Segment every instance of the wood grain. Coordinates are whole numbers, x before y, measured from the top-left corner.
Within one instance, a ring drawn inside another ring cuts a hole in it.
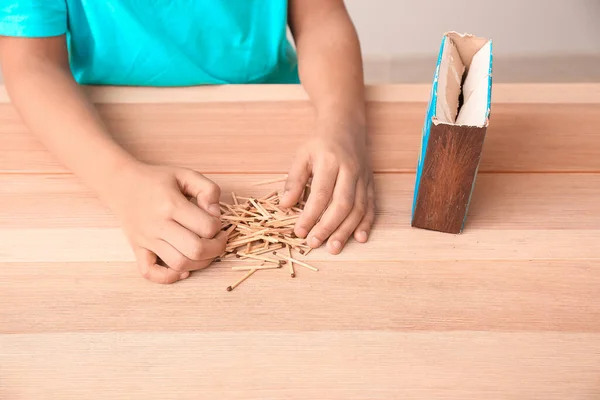
[[[479,165],[484,141],[486,128],[453,126],[445,124],[432,124],[422,169],[415,205],[415,210],[411,223],[414,227],[456,234],[462,231]]]
[[[313,112],[308,102],[249,102],[241,103],[131,104],[108,104],[98,106],[117,141],[142,160],[189,167],[206,173],[213,172],[241,173],[246,172],[287,172],[298,147],[305,142],[313,127]],[[484,148],[480,171],[600,171],[600,104],[501,104],[493,104],[493,113]],[[369,105],[371,156],[375,170],[381,172],[414,171],[416,167],[422,129],[425,115],[426,103],[400,103],[374,102]],[[29,134],[10,105],[0,104],[0,135],[3,144],[0,148],[0,172],[65,172],[64,168]]]
[[[560,400],[564,399],[593,400],[600,396],[600,334],[541,332],[501,333],[456,331],[452,332],[323,331],[319,332],[202,332],[186,332],[57,334],[35,335],[8,335],[0,338],[0,347],[6,349],[0,356],[4,381],[0,394],[3,398],[32,399],[60,398],[66,400],[87,398],[110,399],[246,399],[442,399],[531,399]]]
[[[600,85],[501,85],[493,91],[495,105],[464,234],[452,235],[410,228],[416,161],[429,87],[380,87],[368,89],[372,147],[378,204],[376,227],[368,244],[351,243],[339,257],[315,250],[308,256],[320,272],[300,270],[294,280],[284,271],[260,271],[232,293],[224,290],[242,274],[229,269],[235,262],[221,262],[174,285],[160,286],[141,279],[115,217],[80,183],[63,169],[26,131],[0,90],[0,399],[359,399],[597,399],[600,395],[600,141]],[[195,167],[221,186],[224,200],[232,190],[259,195],[279,186],[252,187],[252,183],[286,173],[296,149],[311,133],[313,114],[299,87],[268,86],[148,90],[128,88],[90,88],[91,95],[120,143],[144,160]]]
[[[95,103],[126,104],[216,103],[231,102],[305,101],[309,98],[301,85],[280,85],[276,84],[264,85],[224,85],[177,88],[167,87],[139,87],[87,86],[83,87],[91,101]],[[600,104],[600,83],[588,83],[496,83],[492,94],[494,102],[509,103],[560,104]],[[387,84],[383,85],[368,85],[365,92],[367,101],[388,102],[428,102],[431,90],[431,84]],[[0,103],[9,103],[10,100],[4,85],[0,85]]]
[[[383,261],[379,262],[333,261],[321,263],[319,272],[297,270],[298,276],[292,280],[285,270],[260,271],[233,292],[227,292],[225,288],[245,273],[230,270],[233,262],[218,263],[184,281],[171,286],[157,286],[140,278],[134,263],[4,263],[0,275],[0,304],[11,304],[0,308],[0,334],[44,334],[52,332],[132,332],[181,331],[225,332],[242,331],[423,331],[574,332],[600,332],[600,270],[598,260],[530,261],[446,261]]]
[[[479,229],[505,230],[556,230],[567,229],[584,230],[600,228],[600,208],[597,203],[600,196],[600,174],[480,174],[476,183],[465,232],[472,232]],[[61,174],[0,174],[0,229],[101,228],[115,228],[119,226],[112,214],[73,175]],[[375,178],[378,204],[378,224],[384,229],[398,227],[409,227],[415,179],[414,174],[376,174]],[[281,177],[280,175],[210,174],[206,176],[220,185],[223,201],[232,202],[229,193],[233,191],[258,196],[275,189],[282,189],[283,183],[257,187],[253,184],[262,180]]]
[[[368,245],[350,243],[348,249],[335,258],[322,251],[310,253],[309,259],[328,261],[335,259],[369,261],[397,260],[488,259],[577,259],[600,258],[600,248],[595,245],[600,233],[600,213],[596,204],[599,176],[595,174],[555,175],[513,175],[491,174],[482,177],[484,190],[478,190],[473,199],[473,215],[469,217],[469,226],[463,234],[456,236],[410,228],[410,212],[414,177],[401,174],[377,175],[377,187],[380,194],[378,217],[375,230]],[[12,194],[2,198],[0,219],[7,228],[0,230],[0,262],[74,262],[131,261],[134,257],[114,218],[73,179],[62,176],[19,176],[11,175],[4,178],[3,190]],[[271,187],[252,187],[252,183],[263,179],[256,175],[209,175],[221,185],[223,194],[235,191],[252,194],[270,191]],[[579,188],[583,194],[580,206],[575,207],[565,188]],[[66,196],[55,197],[50,201],[44,200],[66,189]],[[35,186],[35,196],[28,198],[27,191],[31,192]],[[538,200],[546,195],[546,202]],[[395,247],[392,243],[404,243]],[[560,207],[561,213],[554,212]]]
[[[341,255],[333,256],[323,251],[313,252],[307,256],[307,260],[328,261],[332,260],[357,261],[446,260],[450,259],[465,260],[540,260],[569,259],[573,260],[600,259],[600,249],[597,245],[600,229],[592,230],[495,230],[483,229],[455,236],[437,232],[418,230],[407,225],[395,228],[376,226],[368,245],[350,241]],[[0,230],[0,262],[127,262],[135,260],[126,240],[119,228],[71,228],[39,229],[22,229]],[[314,266],[320,268],[319,263]]]

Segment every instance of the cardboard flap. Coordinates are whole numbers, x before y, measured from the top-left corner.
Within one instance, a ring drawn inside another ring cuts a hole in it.
[[[472,59],[468,74],[462,86],[463,104],[457,119],[456,123],[460,125],[479,126],[483,126],[487,123],[488,113],[488,99],[490,84],[489,69],[490,71],[491,43],[487,42],[474,56]]]
[[[449,123],[454,123],[457,117],[463,76],[466,69],[458,52],[457,48],[451,40],[446,40],[443,46],[438,81],[438,100],[436,104],[436,116],[439,121]]]
[[[436,110],[433,120],[435,124],[442,123],[469,126],[486,126],[489,113],[490,101],[492,50],[492,44],[490,40],[469,35],[461,35],[455,32],[445,34],[439,67]]]
[[[490,42],[490,40],[485,38],[477,37],[473,35],[469,34],[460,34],[456,32],[447,32],[445,35],[452,41],[457,48],[463,63],[466,66],[467,70],[469,69],[474,56],[486,43]]]

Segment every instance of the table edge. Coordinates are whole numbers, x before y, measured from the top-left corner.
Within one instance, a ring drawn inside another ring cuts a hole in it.
[[[95,86],[85,86],[85,89],[93,103],[124,104],[151,104],[225,102],[255,102],[308,101],[308,96],[300,85],[220,85],[218,86],[199,86],[180,88]],[[600,83],[546,83],[518,84],[500,83],[492,87],[492,103],[588,104],[600,104]],[[367,85],[366,94],[367,100],[371,102],[428,102],[431,89],[431,84],[391,84],[389,85]],[[0,85],[0,103],[10,103],[10,99],[4,85]]]

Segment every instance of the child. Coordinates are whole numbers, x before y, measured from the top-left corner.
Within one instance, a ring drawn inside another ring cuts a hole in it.
[[[338,254],[352,234],[358,242],[366,242],[374,219],[374,194],[372,173],[367,158],[363,73],[358,37],[342,0],[3,0],[0,6],[0,60],[7,90],[13,103],[31,132],[68,168],[76,174],[119,218],[136,257],[142,275],[155,282],[170,283],[187,278],[190,272],[207,267],[224,249],[226,239],[220,231],[219,187],[198,172],[178,167],[149,165],[136,160],[115,143],[78,84],[162,86],[251,83],[295,83],[300,79],[315,108],[317,127],[310,139],[298,152],[285,185],[281,206],[288,207],[297,202],[308,179],[312,176],[312,192],[295,228],[298,237],[307,237],[310,247],[318,247],[325,243],[329,252]],[[296,45],[296,52],[285,38],[288,23]],[[196,197],[198,206],[188,201],[184,195]]]

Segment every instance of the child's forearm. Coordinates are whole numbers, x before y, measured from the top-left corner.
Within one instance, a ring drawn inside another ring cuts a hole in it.
[[[319,117],[323,116],[341,120],[337,122],[350,122],[364,125],[365,115],[364,92],[364,82],[360,44],[354,27],[342,0],[295,0],[290,3],[290,24],[296,44],[299,61],[300,78],[316,109]]]
[[[72,77],[67,63],[56,59],[54,53],[48,56],[45,51],[29,52],[17,47],[16,43],[5,43],[3,37],[0,41],[3,69],[6,87],[13,103],[30,131],[69,169],[101,197],[106,198],[110,194],[115,177],[122,176],[123,168],[135,164],[135,160],[115,143],[108,134],[96,111]]]

